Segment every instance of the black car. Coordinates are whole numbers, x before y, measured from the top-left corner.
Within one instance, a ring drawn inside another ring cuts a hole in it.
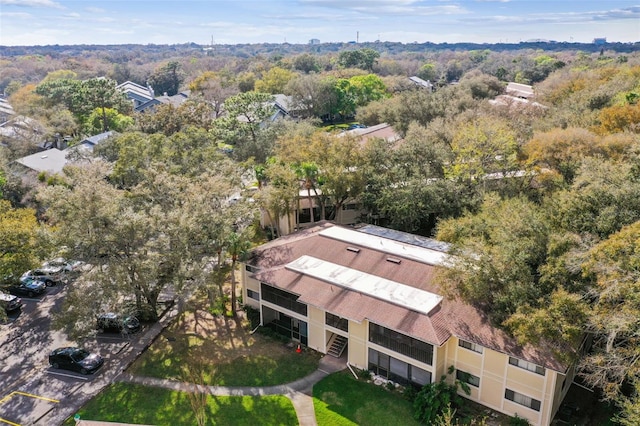
[[[40,295],[44,294],[46,290],[46,285],[44,282],[36,280],[29,278],[21,278],[19,282],[15,284],[8,287],[8,291],[12,294],[20,296],[25,296],[31,298]]]
[[[97,317],[97,328],[105,332],[132,334],[138,332],[141,327],[139,320],[133,316],[122,316],[112,312],[102,314]]]
[[[103,365],[104,361],[100,355],[91,353],[83,349],[75,347],[64,347],[56,349],[49,354],[49,364],[56,369],[63,369],[80,372],[82,374],[91,374],[95,372]]]
[[[0,307],[4,308],[6,312],[14,311],[21,308],[22,304],[21,299],[14,295],[7,294],[0,291]]]

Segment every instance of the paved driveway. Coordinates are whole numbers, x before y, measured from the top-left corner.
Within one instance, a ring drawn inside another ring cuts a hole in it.
[[[41,298],[33,299],[23,298],[24,305],[19,315],[11,315],[11,323],[0,326],[0,425],[20,426],[33,424],[52,426],[59,425],[67,418],[74,415],[80,407],[111,382],[145,349],[170,318],[167,314],[161,323],[145,328],[139,333],[129,338],[124,338],[117,335],[103,335],[86,342],[84,346],[93,352],[97,352],[105,358],[105,365],[96,374],[84,376],[80,374],[63,370],[54,370],[48,364],[48,355],[51,350],[61,346],[74,345],[65,334],[50,329],[50,311],[61,304],[65,291],[64,286],[50,287],[47,294]]]

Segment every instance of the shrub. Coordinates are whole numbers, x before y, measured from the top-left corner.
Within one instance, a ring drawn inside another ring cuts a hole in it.
[[[418,391],[415,386],[409,385],[408,385],[403,389],[402,393],[404,398],[409,401],[412,402],[414,401],[418,393]]]
[[[447,375],[443,375],[438,382],[427,384],[419,391],[414,400],[414,418],[419,421],[425,424],[434,424],[437,418],[443,414],[448,409],[454,410],[462,404],[462,399],[458,394],[458,388],[462,389],[467,395],[470,393],[469,387],[456,379],[452,385],[446,382],[447,376],[452,374],[455,370],[453,366],[449,367]]]
[[[371,373],[369,370],[363,369],[362,370],[358,370],[358,373],[357,373],[360,378],[367,381],[371,379]]]
[[[531,424],[530,423],[527,419],[520,417],[516,414],[515,416],[510,419],[509,424],[511,426],[528,426]]]

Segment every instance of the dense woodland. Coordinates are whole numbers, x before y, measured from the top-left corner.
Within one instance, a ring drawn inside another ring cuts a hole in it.
[[[259,208],[272,218],[283,217],[294,209],[301,187],[321,205],[320,219],[331,219],[347,200],[360,200],[366,221],[451,242],[454,261],[439,277],[449,297],[459,297],[483,310],[495,324],[524,342],[548,347],[569,364],[578,363],[582,380],[619,408],[618,422],[627,425],[640,424],[640,58],[631,45],[605,46],[553,44],[500,47],[407,45],[405,49],[383,43],[335,47],[261,45],[203,49],[193,44],[164,50],[145,45],[126,49],[26,50],[4,48],[0,63],[0,85],[17,113],[37,121],[38,130],[6,140],[1,148],[3,200],[0,204],[1,276],[17,275],[64,247],[68,256],[96,265],[82,286],[72,288],[56,325],[79,337],[91,332],[90,318],[96,307],[128,298],[153,318],[159,293],[170,284],[185,295],[197,289],[206,290],[213,304],[227,275],[262,230],[255,226]],[[63,175],[29,180],[17,171],[11,161],[36,150],[36,143],[65,134],[72,142],[107,129],[118,131],[118,136],[101,145],[82,167],[68,167]],[[154,113],[136,114],[114,86],[127,80],[153,87],[157,94],[191,90],[189,100],[177,107],[162,104]],[[355,121],[368,125],[389,122],[403,138],[400,142],[373,140],[364,145],[354,138],[334,136],[333,125]],[[536,103],[490,103],[504,92],[507,81],[534,85]],[[270,123],[272,94],[290,94],[298,119]],[[435,91],[422,90],[407,79],[414,74],[435,84]],[[592,345],[582,354],[585,336]]]

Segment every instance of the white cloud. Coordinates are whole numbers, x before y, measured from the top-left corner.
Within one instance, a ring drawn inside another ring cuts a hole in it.
[[[23,12],[1,12],[0,15],[4,18],[9,18],[26,19],[34,17],[31,14]]]
[[[17,6],[32,7],[41,7],[56,8],[60,9],[64,8],[60,4],[50,0],[0,0],[0,4]]]

